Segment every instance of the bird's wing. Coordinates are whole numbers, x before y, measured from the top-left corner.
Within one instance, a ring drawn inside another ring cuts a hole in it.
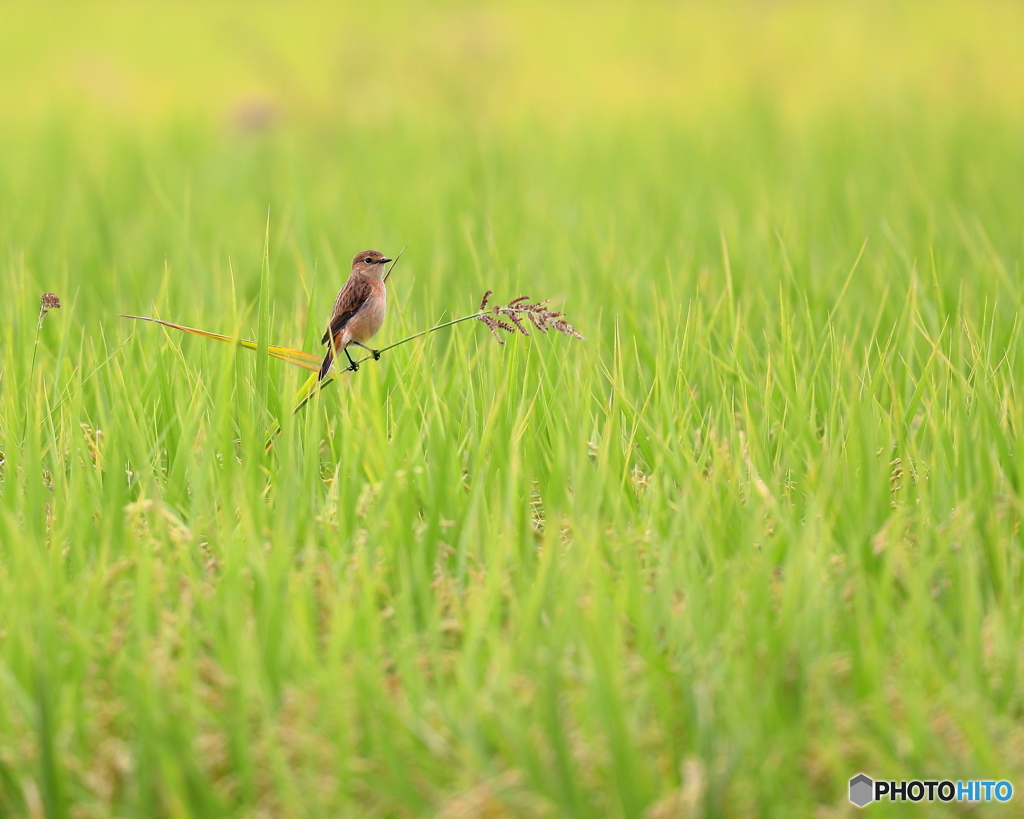
[[[321,340],[321,344],[327,344],[330,338],[338,334],[358,311],[358,309],[347,311],[337,315],[332,319],[328,330],[323,336]]]
[[[334,313],[327,331],[320,342],[326,345],[330,339],[338,334],[360,310],[373,292],[372,284],[367,277],[352,275],[340,292],[334,306]]]

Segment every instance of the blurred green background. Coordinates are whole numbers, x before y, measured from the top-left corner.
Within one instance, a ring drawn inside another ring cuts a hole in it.
[[[895,223],[908,199],[916,227],[937,231],[953,209],[969,223],[971,209],[1014,207],[985,174],[1020,176],[1018,140],[1024,59],[1017,45],[1024,13],[1015,3],[603,3],[271,4],[48,4],[6,3],[0,37],[0,104],[4,113],[0,165],[4,245],[52,289],[76,293],[95,319],[98,305],[135,312],[163,292],[179,318],[190,309],[227,309],[212,290],[158,286],[166,264],[180,282],[212,272],[222,280],[232,259],[240,288],[251,297],[268,208],[278,257],[320,266],[335,288],[352,253],[367,245],[395,251],[410,242],[407,304],[429,303],[438,286],[468,273],[468,237],[477,244],[476,275],[496,287],[507,269],[572,279],[573,287],[587,291],[586,267],[617,242],[631,243],[626,259],[699,268],[720,255],[719,233],[782,232],[797,223],[810,249],[824,232],[843,231],[854,242]],[[644,210],[651,214],[642,236],[616,236],[616,213]],[[916,231],[900,240],[911,256],[929,237]],[[275,277],[277,296],[290,293],[283,275]],[[504,219],[491,218],[500,199]],[[664,219],[676,207],[684,218]]]
[[[858,769],[886,778],[1005,778],[1024,788],[1024,563],[1021,552],[1024,343],[1018,312],[1024,299],[1024,6],[1014,2],[750,2],[124,3],[5,2],[0,9],[0,810],[0,815],[62,817],[306,816],[501,817],[852,816],[845,783]],[[392,255],[409,245],[391,281],[382,345],[476,307],[483,292],[551,299],[588,338],[537,337],[498,348],[475,322],[397,349],[338,384],[295,420],[287,408],[301,375],[216,344],[117,319],[116,312],[150,315],[313,351],[353,253],[371,247]],[[959,806],[872,806],[877,815],[959,816]],[[37,331],[39,294],[53,291],[64,301]],[[270,456],[262,448],[273,415],[286,427]],[[982,806],[986,815],[1014,816],[1013,804]]]

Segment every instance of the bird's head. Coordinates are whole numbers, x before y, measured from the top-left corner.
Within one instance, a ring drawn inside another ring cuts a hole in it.
[[[373,250],[369,250],[357,254],[353,257],[352,264],[352,273],[362,273],[362,274],[382,279],[386,273],[385,265],[392,260],[386,257],[380,252]]]

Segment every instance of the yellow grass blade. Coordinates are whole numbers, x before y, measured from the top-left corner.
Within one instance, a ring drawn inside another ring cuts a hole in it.
[[[118,314],[122,317],[155,323],[168,327],[207,338],[232,343],[236,343],[249,350],[257,351],[257,342],[228,336],[198,329],[158,319],[124,314]],[[310,371],[318,372],[321,365],[321,358],[296,349],[273,345],[269,345],[268,352],[270,356]]]

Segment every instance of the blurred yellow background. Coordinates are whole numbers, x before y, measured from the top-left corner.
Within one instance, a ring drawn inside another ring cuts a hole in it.
[[[423,124],[425,114],[462,123],[523,118],[559,125],[597,116],[656,113],[685,121],[722,113],[741,100],[762,99],[784,120],[796,122],[837,109],[884,111],[913,104],[925,111],[944,106],[1017,115],[1024,95],[1024,5],[1011,2],[779,2],[750,1],[714,3],[508,2],[487,3],[137,3],[5,3],[0,31],[0,101],[6,128],[74,113],[144,124],[188,115],[253,127],[272,121],[335,120],[380,124],[408,116]]]

